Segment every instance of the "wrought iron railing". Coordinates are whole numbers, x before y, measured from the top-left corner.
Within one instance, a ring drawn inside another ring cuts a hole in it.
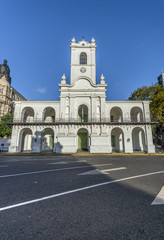
[[[11,122],[6,122],[9,124],[46,124],[44,125],[49,124],[54,125],[52,124],[69,123],[77,123],[81,124],[94,123],[102,123],[119,124],[124,124],[133,123],[137,124],[144,123],[155,123],[159,122],[155,119],[146,118],[144,119],[139,120],[135,119],[118,119],[112,120],[109,118],[103,118],[99,119],[97,118],[93,118],[85,120],[81,120],[73,118],[65,119],[67,118],[63,119],[64,118],[57,119],[51,120],[53,119],[42,120],[44,119],[29,118],[31,119],[13,119],[13,121]]]

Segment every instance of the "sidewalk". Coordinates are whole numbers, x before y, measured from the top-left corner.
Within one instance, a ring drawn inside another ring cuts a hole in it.
[[[91,155],[89,156],[94,155],[104,155],[115,156],[119,155],[120,157],[120,155],[125,156],[140,156],[138,155],[143,156],[150,155],[159,156],[161,156],[159,155],[164,156],[164,153],[21,153],[23,152],[19,153],[12,153],[4,152],[0,152],[0,156],[56,156],[69,155],[76,156]]]

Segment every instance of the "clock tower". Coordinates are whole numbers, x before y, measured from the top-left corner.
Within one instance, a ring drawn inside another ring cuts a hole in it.
[[[92,83],[96,84],[96,63],[95,59],[96,47],[95,40],[96,39],[92,38],[91,43],[88,42],[83,39],[82,41],[76,42],[75,38],[73,38],[70,46],[71,52],[71,74],[70,83],[73,84],[76,79],[80,77],[86,77],[90,79]]]

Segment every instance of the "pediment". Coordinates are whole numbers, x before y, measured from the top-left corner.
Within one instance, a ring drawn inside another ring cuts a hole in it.
[[[79,79],[73,84],[72,89],[77,89],[81,90],[84,89],[92,89],[96,88],[92,85],[91,84],[89,80],[88,79],[84,79],[83,78]]]

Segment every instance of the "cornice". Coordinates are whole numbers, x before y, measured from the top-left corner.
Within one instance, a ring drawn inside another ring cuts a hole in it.
[[[87,45],[83,46],[79,45],[70,45],[71,50],[73,48],[92,48],[96,49],[98,47],[95,45]]]
[[[86,66],[84,67],[91,66],[96,66],[96,64],[70,64],[70,66],[81,66],[79,67]]]

